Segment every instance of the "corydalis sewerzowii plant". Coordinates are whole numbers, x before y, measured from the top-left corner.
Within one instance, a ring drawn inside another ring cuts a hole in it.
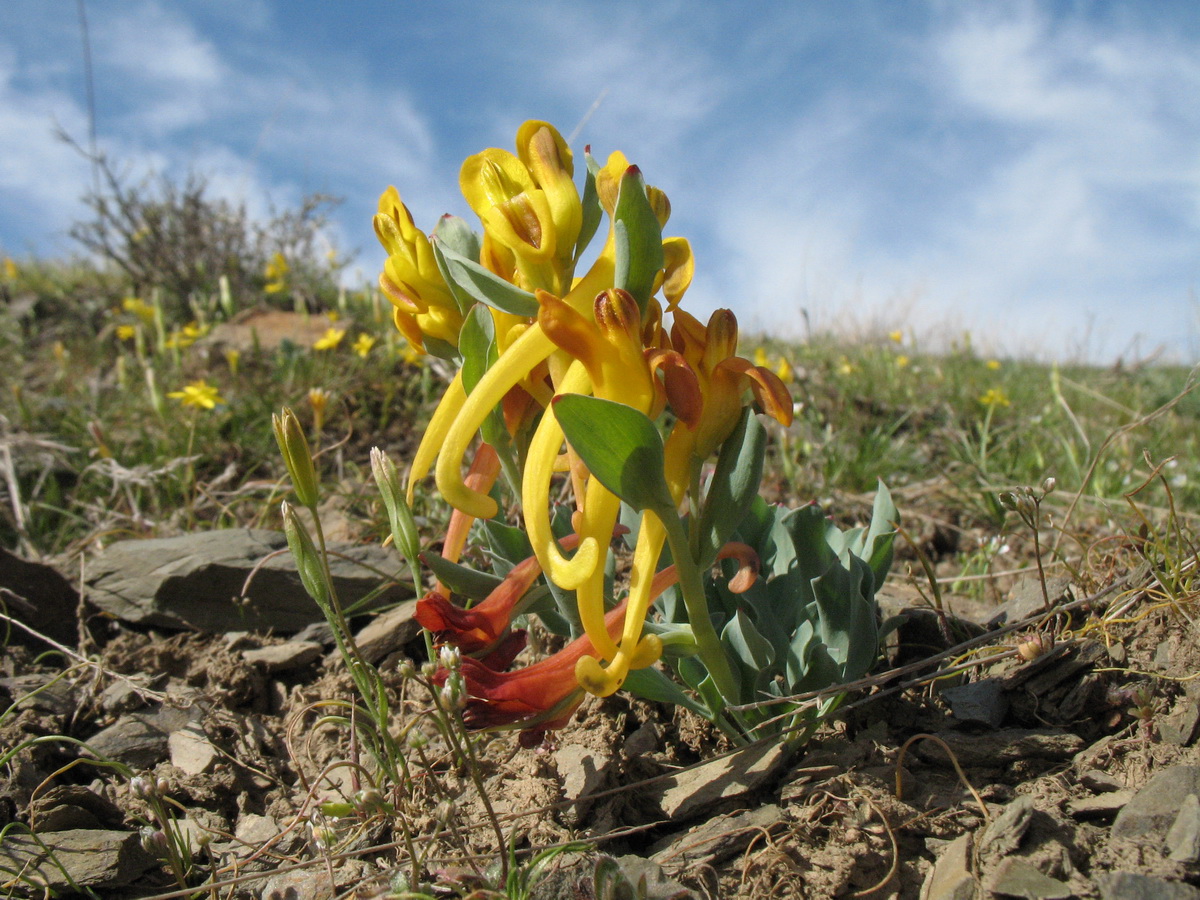
[[[706,592],[705,574],[719,558],[737,557],[740,574],[729,586],[743,591],[753,586],[754,551],[733,539],[758,493],[765,439],[745,440],[759,425],[746,408],[749,402],[786,427],[792,419],[792,398],[775,372],[737,356],[738,323],[730,310],[717,310],[705,326],[679,306],[694,274],[689,242],[663,235],[671,204],[618,152],[601,165],[587,153],[583,191],[575,187],[573,153],[552,125],[530,120],[517,132],[516,155],[493,147],[467,159],[460,173],[461,190],[484,228],[481,236],[455,216],[444,216],[430,237],[418,230],[394,187],[383,193],[373,225],[389,255],[379,285],[393,305],[395,324],[414,350],[448,359],[458,367],[413,458],[406,498],[392,488],[388,507],[411,500],[414,482],[432,473],[441,496],[454,508],[441,557],[427,554],[439,587],[419,603],[418,617],[439,639],[462,647],[468,723],[523,728],[535,735],[565,723],[586,692],[605,697],[627,684],[640,693],[688,702],[739,738],[749,733],[745,723],[723,716],[724,705],[747,702],[741,658],[722,633],[732,622]],[[516,671],[506,671],[523,642],[513,617],[532,612],[573,639],[560,653]],[[615,598],[612,545],[624,507],[636,532],[627,591]],[[653,666],[664,655],[695,659],[689,675],[701,672],[699,700],[690,699]],[[493,573],[476,572],[456,564],[476,520],[493,559]],[[646,628],[654,599],[674,583],[680,614]],[[503,486],[519,498],[523,529],[511,528],[498,519]],[[586,272],[575,272],[585,250],[606,220],[602,246]],[[569,508],[554,504],[556,473],[565,476],[572,490]],[[703,478],[705,463],[718,454],[717,474]],[[873,660],[878,642],[870,641],[865,653]]]

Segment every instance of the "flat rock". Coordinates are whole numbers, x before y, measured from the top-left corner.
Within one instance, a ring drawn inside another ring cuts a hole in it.
[[[109,889],[127,886],[143,874],[160,863],[142,849],[138,833],[110,830],[76,829],[67,831],[39,834],[37,842],[29,835],[11,832],[0,843],[0,867],[23,872],[25,878],[44,884],[56,891],[67,891],[72,881],[79,886],[96,889]]]
[[[294,633],[323,618],[318,606],[305,592],[282,532],[246,529],[228,529],[189,534],[171,538],[124,541],[110,545],[88,566],[88,599],[98,607],[124,621],[159,627],[215,633],[248,630]],[[398,568],[394,555],[374,545],[331,545],[330,566],[338,595],[347,607],[381,586],[380,572],[394,572]],[[398,602],[412,595],[411,588],[394,582],[374,599],[375,606]],[[244,597],[243,588],[252,571],[254,575]]]
[[[936,735],[949,747],[963,767],[993,767],[1007,765],[1018,760],[1037,759],[1058,761],[1070,759],[1083,748],[1085,742],[1076,734],[1049,729],[1005,729],[982,734],[967,734],[956,732],[940,732]],[[944,749],[938,742],[926,740],[916,745],[917,754],[927,760],[948,764],[949,760]]]
[[[77,613],[79,598],[75,589],[63,575],[50,566],[26,560],[0,548],[0,590],[5,591],[3,608],[6,613],[39,633],[67,646],[74,647],[77,642]],[[37,640],[19,628],[13,628],[10,639],[17,643],[45,648],[46,644]]]
[[[1105,819],[1115,816],[1134,797],[1134,791],[1122,790],[1099,794],[1093,797],[1074,799],[1067,802],[1066,809],[1072,817],[1083,820],[1094,819]]]
[[[672,836],[654,845],[652,859],[669,872],[677,873],[705,866],[714,866],[743,852],[755,837],[760,837],[783,828],[785,821],[782,811],[777,805],[769,804],[730,815],[709,819],[680,836]]]
[[[968,831],[946,845],[927,874],[920,893],[921,900],[975,900],[978,893],[977,880],[972,870],[973,835]]]
[[[1010,858],[1003,861],[998,867],[992,878],[990,890],[994,893],[1006,897],[1026,898],[1024,900],[1066,900],[1075,896],[1074,891],[1066,884],[1044,874],[1027,861],[1017,858]]]
[[[298,640],[242,651],[242,657],[248,663],[259,666],[268,674],[273,674],[291,671],[302,668],[318,660],[323,655],[323,646],[315,642]]]
[[[171,733],[185,726],[201,713],[197,710],[184,710],[168,706],[151,712],[130,713],[123,716],[114,724],[87,738],[86,743],[99,758],[120,762],[135,768],[150,768],[168,758],[168,740]]]
[[[257,307],[243,311],[226,322],[217,325],[197,343],[197,348],[219,359],[218,351],[235,350],[244,354],[257,350],[273,353],[286,342],[307,349],[323,336],[332,323],[329,317],[263,307]]]
[[[169,734],[167,743],[170,761],[173,766],[190,775],[200,775],[211,771],[220,757],[220,753],[208,738],[198,723],[191,723]]]
[[[328,872],[325,868],[306,867],[302,869],[280,873],[271,876],[263,886],[260,896],[265,900],[321,900],[335,896],[337,892]]]
[[[32,804],[31,819],[38,834],[81,829],[101,829],[117,827],[123,824],[124,814],[115,804],[84,785],[66,785],[53,786],[36,797]]]
[[[578,824],[584,821],[593,803],[591,796],[605,787],[610,774],[609,767],[612,755],[604,751],[573,744],[569,744],[560,747],[554,754],[554,761],[558,771],[564,797],[575,802],[564,811],[564,819],[568,820],[568,824]]]
[[[1101,876],[1097,879],[1101,900],[1200,900],[1200,890],[1189,885],[1156,877],[1126,872],[1119,872]]]
[[[375,617],[355,634],[355,641],[364,659],[373,664],[378,663],[416,637],[422,628],[414,618],[417,600],[409,599]]]
[[[1008,700],[1000,680],[995,678],[986,678],[981,680],[943,690],[940,695],[949,706],[952,714],[959,723],[966,725],[981,725],[995,729],[1002,725],[1009,706]]]
[[[1181,746],[1190,746],[1195,740],[1200,727],[1200,702],[1194,697],[1181,697],[1170,715],[1164,717],[1156,726],[1164,741]]]
[[[648,788],[662,816],[673,821],[684,821],[703,812],[711,812],[764,786],[776,775],[788,757],[789,748],[776,741],[748,747],[727,756],[689,768]]]
[[[1200,800],[1195,793],[1187,795],[1180,806],[1179,812],[1166,836],[1166,843],[1169,858],[1178,862],[1192,864],[1200,861]]]
[[[1117,816],[1111,830],[1113,838],[1162,845],[1169,830],[1179,814],[1181,801],[1190,794],[1200,795],[1200,766],[1185,766],[1181,765],[1168,768],[1160,772],[1141,788]]]
[[[979,844],[981,854],[1001,856],[1013,853],[1019,846],[1033,820],[1035,809],[1032,799],[1027,795],[1020,795],[1010,802],[984,831]]]

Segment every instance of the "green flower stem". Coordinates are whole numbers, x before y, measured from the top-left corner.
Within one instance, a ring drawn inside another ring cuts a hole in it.
[[[672,512],[665,511],[660,517],[667,532],[667,538],[679,577],[679,583],[698,650],[698,656],[710,674],[722,698],[738,697],[735,678],[710,617],[701,572],[689,550],[688,537],[679,518]],[[714,710],[714,715],[719,716],[720,710]]]
[[[360,695],[366,703],[376,731],[384,747],[378,758],[393,783],[398,783],[408,776],[407,760],[401,752],[389,730],[388,711],[385,689],[375,669],[365,661],[354,639],[334,587],[322,525],[317,510],[315,506],[309,508],[313,518],[316,540],[329,599],[326,615],[331,618],[336,642]]]

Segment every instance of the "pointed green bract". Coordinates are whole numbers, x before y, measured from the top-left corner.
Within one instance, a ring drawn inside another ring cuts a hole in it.
[[[610,491],[639,511],[648,510],[674,517],[674,504],[664,477],[664,452],[662,440],[653,422],[639,411],[621,403],[575,394],[566,394],[554,398],[553,409],[566,438],[592,474]]]
[[[434,240],[432,244],[439,269],[464,312],[476,301],[499,310],[523,317],[537,317],[539,305],[534,295],[501,278],[478,263],[462,255],[440,240]]]
[[[706,568],[711,565],[721,547],[726,544],[745,517],[758,492],[761,481],[766,442],[766,432],[751,409],[746,409],[734,431],[722,446],[714,473],[711,479],[700,518],[700,566]]]
[[[644,315],[656,277],[664,265],[661,228],[648,199],[645,183],[638,168],[632,165],[622,177],[614,213],[615,267],[614,286],[625,290],[633,296]]]

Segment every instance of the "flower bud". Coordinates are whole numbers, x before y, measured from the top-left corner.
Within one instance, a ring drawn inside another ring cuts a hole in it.
[[[456,646],[450,645],[443,645],[439,650],[439,663],[441,667],[451,672],[456,672],[460,668],[461,660],[461,652]]]
[[[285,533],[290,550],[296,562],[299,575],[305,589],[324,610],[329,607],[330,595],[320,554],[294,507],[285,500],[282,504],[282,514]]]
[[[1043,495],[1047,495],[1053,492],[1056,488],[1056,479],[1052,476],[1046,478],[1042,483],[1041,488]]]
[[[164,831],[148,825],[142,827],[139,831],[139,840],[142,847],[148,854],[160,859],[165,858],[169,848],[169,841]]]
[[[153,795],[154,791],[154,784],[150,779],[144,776],[136,776],[130,780],[130,789],[134,796],[140,799],[147,799]]]
[[[314,510],[318,502],[318,482],[312,457],[303,429],[298,419],[290,408],[284,408],[281,415],[272,415],[273,428],[278,445],[282,454],[298,498],[303,506]]]
[[[393,542],[410,562],[417,560],[420,554],[420,540],[418,530],[401,484],[401,480],[394,462],[376,446],[370,454],[372,472],[386,509]]]

